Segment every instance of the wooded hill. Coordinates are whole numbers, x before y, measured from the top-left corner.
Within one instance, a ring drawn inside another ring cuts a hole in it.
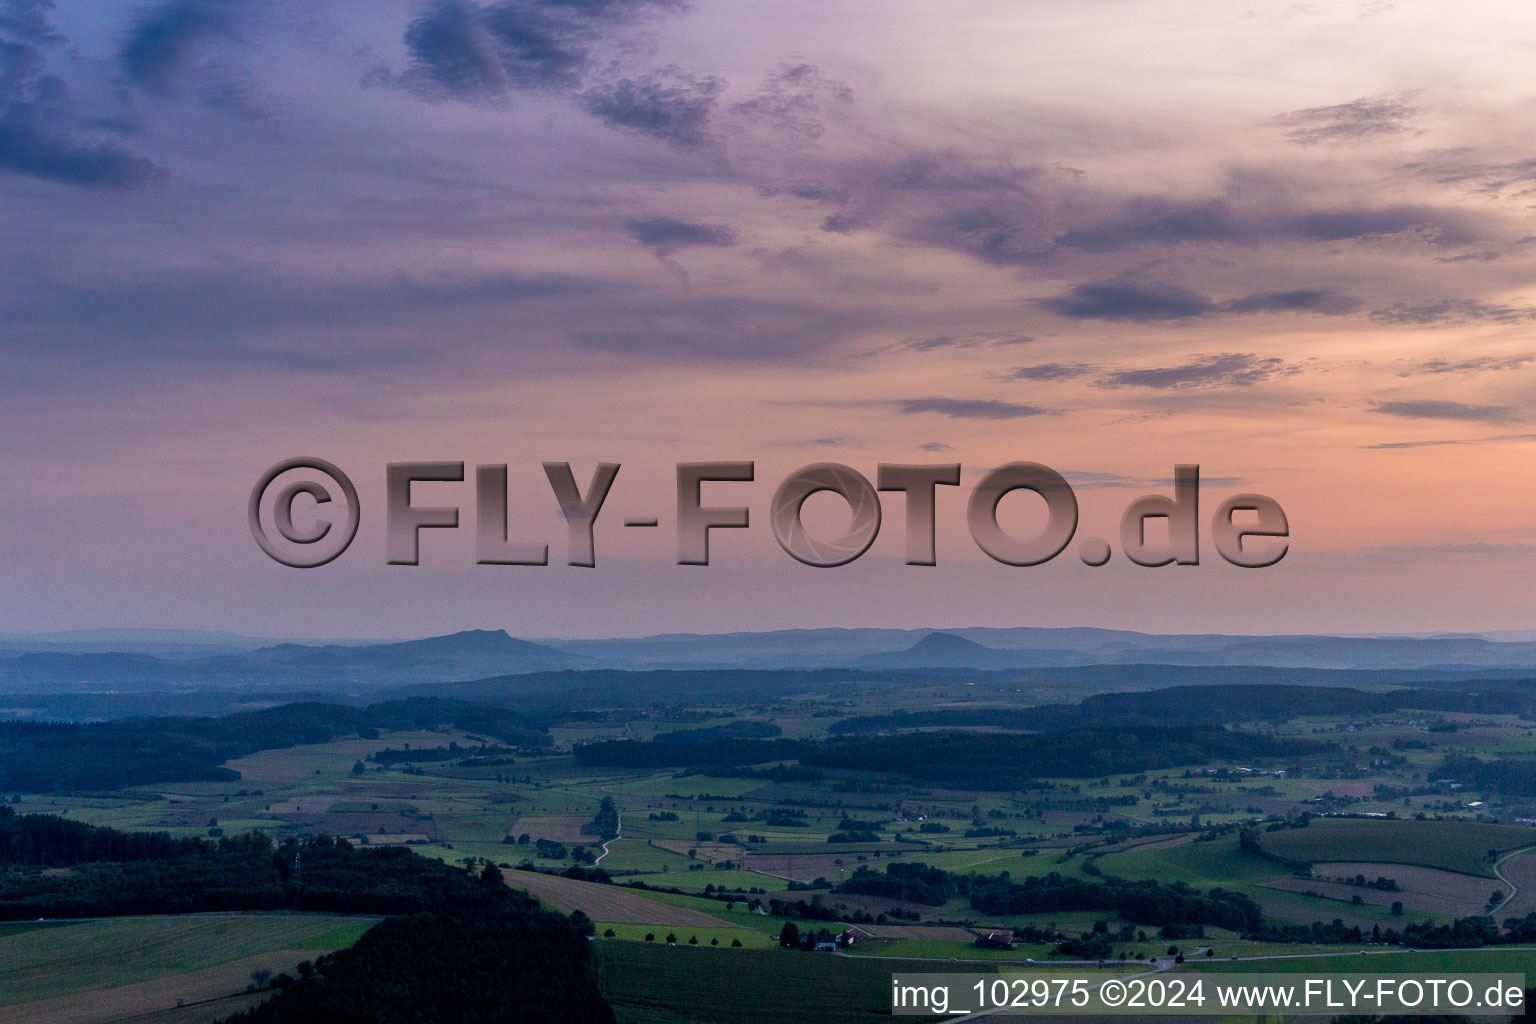
[[[541,908],[530,896],[508,888],[493,867],[479,876],[402,848],[358,849],[324,836],[275,845],[261,832],[214,841],[173,839],[163,834],[137,835],[0,808],[0,919],[66,918],[217,911],[294,909],[393,916],[366,932],[357,945],[301,966],[299,978],[279,976],[275,999],[238,1018],[256,1024],[352,1024],[511,1024],[559,1018],[606,1023],[614,1018],[598,991],[586,930],[572,919]]]
[[[862,739],[804,740],[745,740],[680,743],[663,737],[649,742],[614,741],[582,745],[573,752],[579,761],[602,767],[732,767],[792,759],[811,767],[886,772],[935,782],[960,781],[978,788],[1010,788],[1037,777],[1083,778],[1180,766],[1199,766],[1218,760],[1303,756],[1326,751],[1329,745],[1314,740],[1242,733],[1215,726],[1134,726],[1033,734],[941,731]]]
[[[225,761],[263,750],[326,742],[338,737],[380,730],[430,729],[448,725],[515,745],[542,746],[547,742],[543,723],[507,709],[443,699],[418,698],[357,707],[318,703],[296,703],[222,717],[125,719],[98,723],[0,723],[0,792],[51,792],[108,789],[166,781],[235,780],[239,775],[221,766]]]

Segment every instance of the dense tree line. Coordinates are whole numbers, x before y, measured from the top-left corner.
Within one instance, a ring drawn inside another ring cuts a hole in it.
[[[593,820],[583,827],[583,833],[599,836],[605,842],[618,836],[620,828],[620,815],[612,796],[604,796]]]
[[[158,718],[70,724],[25,722],[0,723],[0,791],[41,792],[112,789],[164,781],[235,780],[238,774],[222,766],[225,761],[259,751],[324,742],[345,735],[376,733],[382,729],[428,729],[446,725],[521,745],[542,745],[548,741],[541,724],[508,710],[448,700],[422,698],[356,707],[318,703],[296,703],[217,718]]]
[[[941,905],[961,890],[954,877],[946,872],[919,862],[888,864],[882,873],[861,864],[849,878],[838,886],[838,892],[872,895],[937,906]]]
[[[0,866],[45,867],[66,867],[94,861],[128,861],[163,860],[204,853],[214,847],[202,840],[173,838],[166,832],[128,832],[76,822],[49,815],[18,815],[9,807],[0,805]]]
[[[782,735],[782,728],[775,723],[755,720],[741,720],[720,725],[693,729],[676,730],[665,734],[666,739],[673,742],[709,742],[725,739],[763,739],[776,738]]]
[[[1513,796],[1536,796],[1536,760],[1528,757],[1510,757],[1487,762],[1473,756],[1452,755],[1446,758],[1438,768],[1430,773],[1430,778],[1452,778],[1479,792],[1491,791]]]
[[[1311,871],[1311,862],[1278,854],[1264,847],[1260,835],[1255,829],[1245,827],[1239,829],[1239,847],[1245,852],[1274,862],[1296,871]],[[1294,822],[1271,823],[1265,831],[1280,831],[1288,828],[1307,827],[1310,821],[1310,816],[1305,814]]]
[[[322,836],[303,842],[291,839],[275,845],[263,832],[211,840],[187,840],[168,857],[75,862],[66,873],[22,865],[0,872],[0,920],[12,920],[294,908],[345,913],[392,914],[418,912],[462,901],[465,872],[401,847],[361,848]],[[33,829],[38,818],[48,823],[48,816],[29,815],[18,819]],[[94,844],[103,848],[112,840],[100,839]]]
[[[1096,694],[1077,703],[1021,708],[943,708],[854,717],[838,721],[828,728],[831,735],[862,735],[939,727],[966,728],[985,727],[1050,732],[1109,726],[1225,724],[1236,721],[1284,722],[1302,715],[1373,715],[1405,709],[1488,714],[1536,713],[1536,699],[1507,692],[1462,692],[1454,690],[1404,689],[1369,692],[1346,687],[1252,684],[1232,685],[1177,686],[1148,691]]]
[[[576,758],[594,766],[640,768],[729,766],[793,759],[812,767],[879,771],[912,776],[935,782],[963,780],[971,787],[1012,788],[1034,777],[1086,777],[1208,763],[1213,760],[1298,756],[1329,749],[1318,741],[1234,732],[1217,726],[1137,726],[1116,729],[1100,728],[1031,735],[953,731],[930,732],[887,737],[815,741],[776,739],[678,743],[662,738],[647,742],[622,740],[589,744],[575,749]]]
[[[379,764],[388,765],[407,763],[424,763],[443,762],[462,759],[473,760],[480,764],[499,763],[514,764],[512,758],[503,756],[513,753],[511,748],[500,745],[482,745],[466,748],[453,740],[446,746],[437,746],[412,748],[407,744],[404,749],[386,748],[369,755],[369,760]]]
[[[822,903],[818,897],[809,902],[802,900],[792,901],[775,897],[769,899],[768,912],[773,916],[807,920],[838,921],[842,916],[839,911]],[[787,923],[786,928],[793,927]]]
[[[1135,881],[1106,876],[1098,883],[1054,873],[1015,880],[1006,872],[997,876],[972,876],[967,888],[972,907],[989,914],[1027,914],[1079,910],[1113,911],[1123,920],[1155,926],[1182,925],[1211,925],[1242,933],[1252,932],[1264,924],[1260,906],[1246,894],[1218,888],[1202,893],[1181,882],[1166,884],[1155,880]]]
[[[1113,773],[1144,771],[1237,758],[1248,759],[1307,755],[1327,748],[1316,741],[1241,733],[1214,726],[1137,726],[1121,728],[1096,728],[1034,735],[945,731],[830,742],[816,745],[800,755],[801,763],[820,767],[871,770],[905,774],[936,782],[964,780],[971,787],[1012,788],[1022,780],[1041,777],[1096,777]]]
[[[1325,944],[1373,942],[1427,949],[1474,948],[1499,944],[1536,942],[1536,914],[1503,920],[1502,927],[1487,915],[1462,918],[1446,925],[1428,921],[1366,931],[1338,920],[1301,925],[1265,920],[1260,905],[1244,894],[1215,887],[1202,893],[1181,882],[1166,884],[1155,880],[1135,881],[1108,876],[1093,881],[1054,873],[1015,880],[1006,872],[996,876],[952,874],[920,864],[888,864],[884,873],[862,866],[835,891],[883,896],[939,905],[955,894],[967,896],[972,907],[987,915],[1040,914],[1087,910],[1113,913],[1122,921],[1159,927],[1167,938],[1199,937],[1205,925],[1235,931],[1247,939],[1271,942]],[[1102,929],[1076,940],[1064,941],[1057,952],[1099,958],[1108,955],[1109,935]],[[789,908],[775,907],[774,912],[797,917]],[[1043,938],[1031,931],[1027,940]]]
[[[538,910],[508,905],[511,893],[502,887],[497,895],[450,912],[434,911],[390,918],[367,932],[353,947],[322,957],[296,979],[283,983],[274,998],[229,1020],[229,1024],[505,1024],[524,1021],[568,1020],[607,1024],[615,1018],[599,993],[587,941],[567,919]]]
[[[1167,884],[1153,880],[1135,881],[1106,876],[1094,881],[1053,873],[1016,879],[1006,872],[995,876],[954,874],[919,863],[891,863],[880,873],[862,865],[836,891],[882,896],[939,906],[955,894],[967,896],[972,907],[988,915],[1022,915],[1086,910],[1115,912],[1122,920],[1161,927],[1210,925],[1248,933],[1263,926],[1262,908],[1246,894],[1217,888],[1202,893],[1182,882]]]
[[[133,834],[44,815],[18,815],[5,808],[0,818],[0,920],[271,909],[292,905],[292,894],[285,891],[275,860],[278,848],[261,832],[215,840],[173,838],[164,833]]]
[[[282,977],[274,1000],[238,1018],[249,1024],[284,1024],[315,1021],[418,1024],[541,1021],[553,1018],[605,1022],[614,1019],[597,990],[585,923],[544,910],[528,895],[506,887],[499,872],[490,867],[480,876],[402,848],[362,849],[324,836],[275,844],[261,832],[216,841],[148,836],[135,845],[125,833],[42,815],[17,816],[5,809],[0,826],[0,920],[295,908],[313,911],[391,915],[364,935],[357,945],[304,966],[298,979]],[[69,863],[67,873],[42,866]]]
[[[1401,931],[1392,927],[1382,929],[1378,924],[1368,931],[1335,918],[1331,923],[1315,922],[1310,925],[1285,924],[1272,922],[1244,937],[1260,941],[1315,944],[1375,942],[1421,949],[1455,949],[1476,948],[1508,942],[1525,942],[1536,936],[1536,914],[1522,921],[1511,919],[1505,925],[1514,927],[1510,933],[1502,933],[1490,917],[1461,918],[1448,925],[1437,925],[1429,921],[1406,925]]]
[[[1425,949],[1465,949],[1504,944],[1522,944],[1536,941],[1536,912],[1523,918],[1507,917],[1500,927],[1490,916],[1477,916],[1457,919],[1450,924],[1436,924],[1430,921],[1407,924],[1401,929],[1376,925],[1367,933],[1358,927],[1346,926],[1337,918],[1330,925],[1319,922],[1309,926],[1271,924],[1248,937],[1271,941],[1324,943],[1369,941]]]
[[[237,837],[211,854],[195,854],[166,859],[127,861],[102,861],[76,865],[63,872],[47,869],[13,869],[0,872],[0,920],[30,920],[40,918],[74,918],[127,915],[282,909],[294,905],[296,893],[286,888],[273,863],[274,852],[269,840]]]
[[[1521,918],[1507,917],[1500,928],[1489,916],[1461,918],[1448,925],[1436,925],[1429,921],[1406,925],[1401,933],[1392,928],[1373,932],[1372,939],[1378,941],[1425,949],[1456,948],[1475,948],[1491,945],[1515,943],[1528,943],[1536,941],[1536,912]]]
[[[0,850],[11,851],[0,866],[0,919],[53,918],[285,908],[346,913],[387,914],[415,913],[480,899],[482,895],[464,870],[400,847],[355,847],[324,835],[303,841],[291,838],[277,844],[260,831],[216,840],[172,838],[148,833],[141,844],[128,843],[129,834],[43,815],[14,815],[7,809],[0,816],[0,834],[8,837]],[[92,862],[79,859],[87,853],[101,856]],[[68,872],[47,870],[67,863]]]

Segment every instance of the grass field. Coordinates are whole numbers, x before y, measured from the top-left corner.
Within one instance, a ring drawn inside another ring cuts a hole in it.
[[[1235,883],[1261,884],[1287,871],[1281,866],[1241,850],[1235,835],[1213,841],[1186,843],[1174,846],[1147,847],[1106,855],[1097,859],[1096,864],[1105,874],[1134,879],[1156,879],[1167,882],[1182,880],[1195,887],[1231,886]],[[1042,873],[1047,867],[1030,865],[1027,870]]]
[[[771,1020],[779,1024],[856,1024],[890,1012],[890,981],[893,961],[863,959],[781,950],[725,949],[628,942],[596,943],[599,983],[620,1024],[730,1024]],[[974,964],[966,969],[987,974],[988,965]]]
[[[352,945],[376,919],[330,915],[246,914],[133,917],[75,922],[35,923],[0,926],[0,1007],[145,982],[166,976],[186,974],[275,951],[305,951],[313,955]],[[285,969],[304,957],[296,956],[276,966]],[[250,981],[243,976],[236,990]]]
[[[1412,864],[1492,878],[1490,851],[1504,852],[1536,844],[1536,829],[1519,826],[1457,821],[1326,818],[1312,820],[1308,827],[1260,834],[1260,843],[1266,851],[1291,859],[1308,862],[1368,860],[1374,862]]]
[[[890,1013],[890,987],[892,972],[945,970],[944,966],[921,960],[876,957],[836,956],[775,949],[737,949],[600,940],[596,947],[599,983],[620,1024],[729,1024],[770,1021],[780,1024],[853,1024]],[[965,973],[990,974],[1005,966],[1010,972],[1054,970],[1049,964],[1025,965],[1017,952],[1010,963],[967,962],[962,968]],[[1145,967],[1107,968],[1107,974]],[[1082,967],[1056,968],[1084,974]],[[893,945],[881,944],[884,954]]]
[[[633,837],[626,821],[624,836],[610,843],[608,856],[604,858],[602,865],[606,870],[615,871],[660,872],[665,868],[670,871],[686,871],[689,863],[685,853],[681,855],[661,847],[651,845],[647,840]]]

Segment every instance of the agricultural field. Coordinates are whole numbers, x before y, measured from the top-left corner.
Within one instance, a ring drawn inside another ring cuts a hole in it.
[[[602,922],[643,924],[663,926],[718,928],[729,927],[727,923],[694,909],[669,905],[646,897],[636,890],[614,885],[604,885],[533,872],[513,872],[506,878],[510,887],[527,890],[547,906],[566,913],[579,910],[595,921]]]
[[[1378,862],[1320,862],[1312,866],[1313,880],[1292,879],[1288,881],[1302,882],[1338,899],[1351,900],[1357,895],[1366,903],[1388,904],[1398,899],[1409,909],[1463,917],[1483,913],[1488,905],[1498,905],[1502,911],[1510,893],[1510,885],[1482,876],[1475,876],[1421,866]],[[1350,883],[1361,878],[1371,881],[1383,877],[1396,885],[1394,889],[1382,890]]]
[[[352,944],[376,919],[323,914],[261,913],[122,918],[0,925],[0,1018],[10,1022],[99,1021],[175,1008],[179,1004],[221,999],[248,988],[254,971],[291,971],[296,964]]]
[[[1302,829],[1289,829],[1261,835],[1260,841],[1265,851],[1285,858],[1312,863],[1368,859],[1375,862],[1423,866],[1493,879],[1492,867],[1497,855],[1536,844],[1536,830],[1521,826],[1449,821],[1397,821],[1378,819],[1319,819]]]
[[[1344,737],[1347,752],[1262,764],[1190,766],[1095,778],[1041,778],[1017,790],[951,788],[873,772],[829,771],[802,776],[756,772],[597,768],[574,756],[568,745],[610,735],[652,735],[744,720],[773,721],[788,735],[817,736],[840,717],[886,709],[886,695],[872,690],[833,704],[814,701],[747,708],[695,707],[664,717],[598,722],[553,733],[555,748],[488,766],[439,758],[413,763],[374,758],[379,751],[474,746],[482,739],[458,729],[397,731],[251,755],[229,763],[239,781],[160,784],[111,793],[23,795],[17,810],[53,813],[80,821],[199,837],[260,828],[277,837],[326,833],[371,846],[405,845],[420,854],[476,870],[497,863],[507,881],[555,910],[583,912],[596,924],[596,948],[612,986],[635,978],[633,993],[614,997],[622,1021],[729,1020],[760,1005],[728,993],[682,1005],[727,968],[769,986],[810,971],[844,996],[889,973],[890,957],[1011,967],[1059,957],[1054,941],[1021,941],[1009,951],[976,949],[976,931],[1037,929],[1072,938],[1107,929],[1110,960],[1157,955],[1172,945],[1216,953],[1202,965],[1233,963],[1229,958],[1359,953],[1369,941],[1320,946],[1255,941],[1213,926],[1184,941],[1102,909],[984,915],[962,891],[936,903],[834,890],[860,869],[922,864],[959,876],[1059,876],[1093,884],[1111,878],[1234,891],[1255,900],[1267,921],[1287,927],[1336,922],[1363,934],[1484,913],[1501,872],[1518,891],[1498,916],[1536,910],[1536,852],[1536,828],[1507,823],[1515,811],[1432,780],[1449,750],[1536,751],[1520,722],[1470,718],[1444,741],[1408,719],[1352,722],[1311,717],[1261,728],[1299,737]],[[768,912],[770,900],[797,901],[868,929],[870,936],[839,958],[779,952],[778,936],[788,918]],[[619,836],[603,845],[591,823],[605,797],[619,812]],[[807,1014],[837,1020],[845,1011],[802,997]],[[657,985],[681,964],[688,975],[668,998]],[[1351,884],[1355,874],[1393,879],[1395,891]],[[1243,846],[1237,827],[1252,828],[1268,857]],[[562,876],[598,868],[612,885]],[[1403,751],[1370,768],[1365,750]],[[1276,858],[1312,863],[1310,874]]]
[[[1502,860],[1499,865],[1499,873],[1517,889],[1516,894],[1498,910],[1501,915],[1522,916],[1536,911],[1536,851],[1517,853]]]
[[[187,783],[144,788],[115,795],[24,797],[21,809],[61,813],[82,821],[192,835],[259,827],[280,835],[326,832],[377,845],[401,844],[453,863],[492,861],[510,869],[525,861],[546,872],[565,871],[579,846],[592,858],[603,852],[587,825],[605,795],[621,808],[621,832],[599,864],[618,883],[635,880],[688,893],[722,890],[766,897],[823,878],[833,886],[859,868],[917,861],[956,873],[1108,875],[1234,888],[1253,896],[1278,920],[1304,924],[1337,919],[1366,928],[1391,925],[1390,900],[1291,877],[1289,868],[1239,850],[1235,835],[1197,843],[1189,821],[1212,824],[1328,807],[1322,797],[1370,802],[1373,781],[1312,778],[1300,764],[1285,775],[1170,771],[1096,780],[1041,780],[1039,790],[1016,792],[948,790],[872,779],[847,783],[783,781],[644,770],[592,770],[564,753],[522,758],[503,768],[472,768],[436,761],[414,767],[369,761],[378,750],[474,744],[476,736],[445,728],[262,752],[229,764],[243,775],[238,783]],[[1488,852],[1530,845],[1536,829],[1471,821],[1413,821],[1316,816],[1307,828],[1261,833],[1266,848],[1299,859],[1340,859],[1370,849],[1372,862],[1402,857],[1435,868],[1485,877],[1494,889]],[[939,907],[851,894],[831,901],[872,918],[892,911],[949,927],[1060,925],[1081,915],[1027,915],[981,920],[962,897]],[[1447,920],[1488,896],[1462,885],[1453,893],[1431,885],[1406,887],[1401,899],[1418,919]],[[613,924],[669,924],[654,910],[661,895],[618,891],[626,910],[595,903],[591,918]],[[1111,815],[1084,813],[1082,806],[1100,807],[1133,824],[1170,828],[1168,833],[1123,840],[1078,833]],[[877,842],[828,843],[846,820],[873,820]],[[554,891],[585,892],[561,880],[526,881],[554,906],[575,909]],[[834,720],[795,710],[797,730]],[[563,847],[564,859],[543,855],[538,838]],[[978,824],[1007,834],[966,837]],[[1523,731],[1500,741],[1513,746],[1529,742]]]
[[[875,1014],[889,1014],[891,962],[779,950],[724,949],[629,942],[599,942],[596,947],[600,985],[621,1024],[729,1024],[769,1020],[791,1024],[856,1024]],[[986,965],[975,964],[966,969],[986,973]]]
[[[1466,917],[1484,913],[1490,902],[1489,897],[1492,892],[1500,893],[1500,902],[1508,895],[1508,888],[1496,883],[1480,882],[1475,878],[1437,870],[1381,864],[1371,866],[1376,873],[1366,877],[1374,879],[1383,873],[1401,885],[1415,884],[1422,888],[1384,891],[1342,882],[1311,878],[1278,878],[1267,883],[1268,887],[1283,892],[1319,896],[1355,905],[1388,906],[1398,902],[1407,910],[1451,917]],[[1405,882],[1402,876],[1408,872],[1424,872],[1412,882]]]

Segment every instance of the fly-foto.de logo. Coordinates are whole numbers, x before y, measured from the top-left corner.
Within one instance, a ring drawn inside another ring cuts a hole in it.
[[[874,482],[856,469],[836,463],[815,463],[794,471],[779,484],[766,511],[774,537],[785,552],[805,565],[827,568],[853,563],[871,547],[882,526],[882,491],[905,505],[905,563],[917,566],[937,565],[936,510],[938,488],[960,486],[961,464],[878,464]],[[273,559],[291,567],[310,568],[330,563],[351,545],[362,517],[357,489],[346,473],[323,459],[303,457],[281,461],[260,476],[248,499],[248,522],[259,547]],[[967,496],[966,524],[976,545],[996,562],[1031,567],[1053,560],[1072,543],[1080,521],[1077,498],[1067,478],[1047,467],[1033,462],[1014,462],[989,470]],[[1167,494],[1146,494],[1128,503],[1119,520],[1119,549],[1128,560],[1144,567],[1200,564],[1202,518],[1199,465],[1177,465]],[[678,565],[709,565],[711,530],[750,528],[751,508],[731,501],[732,487],[756,480],[752,461],[684,462],[676,465],[676,560]],[[466,483],[466,465],[460,461],[389,463],[384,467],[386,559],[392,565],[419,565],[421,530],[460,528],[460,505],[417,505],[413,499],[413,483]],[[1219,556],[1236,567],[1261,568],[1277,564],[1288,552],[1289,524],[1281,505],[1265,495],[1241,492],[1219,501],[1209,519],[1209,537]],[[508,465],[483,463],[474,468],[472,493],[464,495],[473,511],[477,564],[539,567],[550,563],[548,538],[510,536]],[[566,525],[567,565],[596,566],[595,527],[621,470],[619,463],[599,463],[585,489],[578,483],[568,462],[544,462],[542,470]],[[1044,503],[1045,524],[1028,537],[1003,529],[997,513],[1001,500],[1014,492],[1028,492]],[[844,500],[851,516],[843,532],[819,536],[808,528],[801,513],[808,498],[825,491]],[[1103,566],[1114,556],[1111,541],[1092,536],[1079,541],[1077,552],[1084,565]],[[624,528],[651,529],[661,526],[660,514],[624,516]]]

